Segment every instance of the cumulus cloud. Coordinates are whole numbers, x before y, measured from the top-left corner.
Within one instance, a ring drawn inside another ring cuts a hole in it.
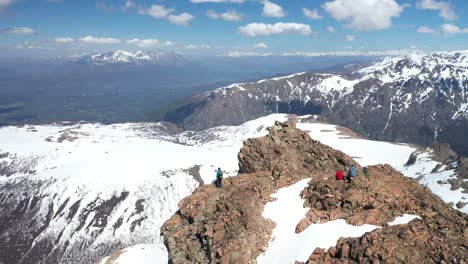
[[[168,21],[174,24],[181,26],[188,26],[190,22],[190,21],[194,19],[194,16],[188,13],[184,12],[184,13],[177,15],[169,15],[167,19],[168,19]]]
[[[400,16],[404,9],[404,6],[400,6],[395,0],[334,0],[321,5],[334,19],[341,21],[348,21],[347,27],[357,30],[364,31],[380,30],[390,28],[392,25],[392,18]]]
[[[119,39],[114,38],[98,37],[94,37],[90,35],[79,39],[81,42],[88,44],[117,44],[121,43],[121,40]]]
[[[55,43],[62,44],[70,44],[75,42],[75,39],[68,37],[58,37],[60,38],[55,38],[54,41]]]
[[[34,34],[35,32],[34,30],[28,27],[10,27],[8,28],[0,29],[0,34],[4,34],[21,35],[27,35]]]
[[[268,48],[268,45],[264,43],[258,43],[252,46],[255,48]]]
[[[190,2],[195,3],[242,3],[245,1],[243,0],[190,0]]]
[[[238,28],[239,32],[244,35],[251,36],[249,37],[266,36],[276,34],[290,34],[307,35],[311,35],[312,31],[309,25],[296,23],[286,23],[281,22],[273,24],[255,23],[251,23],[245,26]]]
[[[216,11],[212,10],[208,10],[206,15],[211,18],[214,19],[220,19],[226,21],[239,21],[243,20],[244,16],[243,15],[238,13],[234,10],[230,10],[224,13],[217,13]]]
[[[150,16],[156,19],[161,19],[165,18],[170,14],[176,10],[173,8],[166,8],[162,5],[152,5],[152,6],[146,9],[143,9],[138,12],[141,14],[145,14]]]
[[[172,46],[176,44],[176,43],[171,41],[167,41],[161,42],[160,40],[156,39],[141,39],[135,38],[126,41],[127,44],[134,45],[143,48],[148,48],[160,46]]]
[[[426,26],[421,26],[417,28],[417,32],[423,34],[436,34],[436,30],[433,29]]]
[[[311,10],[307,8],[303,8],[302,10],[304,15],[309,18],[312,19],[316,20],[321,19],[324,17],[322,16],[318,13],[317,9],[315,9]]]
[[[331,26],[327,26],[326,29],[328,32],[332,33],[336,33],[336,32],[335,28]]]
[[[451,24],[444,24],[440,26],[443,33],[448,34],[453,34],[468,33],[468,28],[466,28],[462,29],[455,25]]]
[[[446,20],[453,20],[457,19],[457,15],[455,13],[452,6],[449,2],[430,0],[422,0],[416,4],[417,8],[421,9],[430,10],[438,10],[439,12],[439,16],[440,16]]]
[[[152,5],[152,6],[146,9],[142,8],[140,8],[138,12],[143,15],[148,15],[156,19],[164,19],[170,22],[171,23],[181,26],[188,26],[191,20],[195,18],[194,16],[190,14],[185,12],[177,15],[173,14],[175,12],[175,8],[167,8],[162,5]]]
[[[263,15],[267,17],[284,17],[285,15],[285,13],[282,7],[281,6],[267,0],[263,0],[264,7],[263,8]]]

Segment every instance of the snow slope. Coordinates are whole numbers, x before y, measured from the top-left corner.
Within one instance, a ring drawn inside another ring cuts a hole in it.
[[[35,240],[35,244],[44,240],[57,241],[56,247],[66,251],[66,256],[72,258],[83,256],[96,259],[112,252],[117,248],[103,249],[109,245],[114,245],[119,248],[144,243],[153,243],[163,247],[162,240],[159,235],[159,228],[177,209],[179,200],[191,194],[198,185],[200,180],[208,184],[214,180],[214,169],[221,166],[227,176],[237,175],[237,155],[244,139],[261,136],[267,133],[265,127],[273,124],[275,120],[285,120],[286,116],[269,116],[235,127],[221,127],[196,133],[189,132],[177,135],[166,134],[160,124],[125,124],[109,125],[91,124],[6,127],[0,129],[0,153],[10,153],[0,156],[0,173],[7,167],[10,175],[0,175],[0,187],[15,186],[9,190],[12,194],[10,203],[18,203],[24,199],[33,200],[32,196],[41,198],[40,209],[34,216],[38,222],[44,222],[42,216],[47,215],[52,205],[52,212],[58,212]],[[119,199],[123,199],[114,206],[106,218],[101,217],[99,210]],[[74,243],[78,246],[86,241],[89,249],[81,251],[73,248]],[[24,229],[31,228],[25,223]]]
[[[56,241],[55,248],[64,250],[64,259],[81,257],[96,260],[121,248],[144,244],[127,249],[117,259],[142,251],[167,259],[159,232],[161,226],[178,208],[177,203],[192,192],[202,182],[211,183],[214,178],[214,169],[220,167],[226,171],[226,176],[235,176],[238,170],[237,155],[244,139],[266,135],[266,126],[272,126],[275,120],[284,121],[289,117],[283,114],[275,114],[248,122],[240,126],[220,127],[198,132],[185,132],[181,134],[170,134],[163,125],[150,123],[103,125],[98,124],[50,125],[0,128],[0,186],[13,193],[11,201],[40,196],[39,210],[34,217],[47,215],[50,204],[56,215],[34,241],[34,246],[43,240]],[[407,176],[417,178],[447,202],[467,201],[468,197],[459,190],[451,191],[449,184],[440,184],[438,180],[453,177],[453,171],[430,172],[438,163],[431,160],[429,153],[422,153],[415,165],[408,167],[404,166],[410,154],[417,148],[403,144],[396,144],[352,138],[341,134],[336,126],[318,123],[299,123],[297,127],[309,131],[313,138],[351,155],[363,166],[381,163],[388,163]],[[112,209],[103,222],[97,209],[117,197],[124,197]],[[303,213],[304,208],[297,208],[297,218]],[[86,250],[79,249],[79,245],[86,242]],[[27,230],[30,226],[19,224],[19,228]],[[73,218],[69,219],[73,209],[77,209]],[[468,206],[464,206],[460,211],[467,212]],[[295,201],[299,196],[290,198]]]

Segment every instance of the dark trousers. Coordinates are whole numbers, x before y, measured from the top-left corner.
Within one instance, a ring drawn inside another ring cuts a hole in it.
[[[216,186],[217,188],[221,188],[222,186],[222,178],[218,177],[216,179]]]

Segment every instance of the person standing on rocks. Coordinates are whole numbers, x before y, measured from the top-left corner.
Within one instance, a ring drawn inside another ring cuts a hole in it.
[[[216,171],[216,186],[217,188],[221,188],[222,186],[223,171],[219,168]]]

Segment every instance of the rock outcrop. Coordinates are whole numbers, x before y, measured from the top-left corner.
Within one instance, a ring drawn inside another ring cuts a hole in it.
[[[280,188],[288,186],[302,179],[311,178],[307,188],[300,193],[305,202],[304,206],[310,208],[308,214],[296,225],[296,233],[300,233],[313,223],[344,219],[352,225],[373,224],[381,227],[359,238],[341,238],[335,247],[326,250],[316,249],[307,263],[466,263],[468,259],[468,219],[466,215],[450,208],[417,181],[405,177],[388,165],[370,166],[370,177],[360,176],[349,184],[334,179],[334,172],[355,163],[349,156],[311,139],[308,134],[295,128],[293,123],[278,123],[269,129],[270,134],[264,137],[246,140],[239,154],[240,175],[224,180],[224,188],[218,189],[211,185],[204,185],[179,203],[180,210],[165,223],[162,230],[172,263],[255,263],[255,259],[267,249],[274,223],[262,217],[265,204],[271,200],[270,195]],[[412,214],[421,217],[405,225],[388,226],[389,222],[403,214]]]
[[[223,188],[218,189],[211,185],[202,186],[190,196],[180,201],[179,206],[180,210],[163,225],[162,230],[170,256],[170,260],[174,263],[248,263],[255,259],[259,254],[267,249],[274,223],[262,217],[264,205],[271,200],[270,195],[275,192],[278,188],[286,186],[305,178],[319,178],[333,173],[338,169],[348,166],[354,162],[350,157],[342,153],[311,139],[308,134],[295,128],[293,123],[277,124],[273,127],[269,128],[270,134],[262,138],[250,139],[245,142],[239,154],[239,165],[241,174],[236,177],[224,179]]]

